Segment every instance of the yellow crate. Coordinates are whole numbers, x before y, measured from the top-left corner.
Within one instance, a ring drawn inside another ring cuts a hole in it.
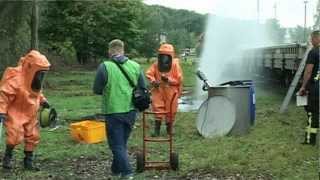
[[[97,143],[102,142],[106,140],[106,130],[105,125],[107,125],[103,122],[101,122],[86,120],[87,121],[83,121],[75,123],[70,124],[70,129],[71,137],[75,140],[79,142],[92,144],[93,143]]]

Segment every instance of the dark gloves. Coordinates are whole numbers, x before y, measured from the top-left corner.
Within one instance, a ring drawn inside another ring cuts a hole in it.
[[[6,115],[5,114],[1,114],[0,112],[0,123],[3,123],[6,119]]]
[[[40,105],[44,108],[50,108],[50,106],[48,102],[47,101],[43,101]]]
[[[161,76],[161,80],[165,82],[168,82],[169,81],[168,77],[164,76]]]
[[[153,87],[158,88],[160,86],[160,82],[158,81],[152,81],[151,84]]]

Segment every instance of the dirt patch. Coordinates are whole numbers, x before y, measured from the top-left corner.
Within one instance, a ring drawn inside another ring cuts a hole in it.
[[[266,173],[262,173],[256,172],[250,173],[232,172],[228,172],[224,170],[218,169],[212,169],[210,170],[205,169],[201,170],[195,170],[190,172],[186,175],[179,177],[179,179],[194,180],[194,179],[209,180],[269,180],[273,179],[272,175]]]
[[[111,161],[110,159],[106,159],[105,155],[104,157],[99,158],[95,157],[81,157],[77,159],[73,159],[71,163],[71,166],[73,170],[73,174],[84,179],[89,179],[90,177],[94,177],[106,179],[110,179],[112,178],[110,170],[109,171],[111,165]]]
[[[31,172],[25,171],[19,163],[15,162],[15,168],[9,172],[10,171],[1,171],[0,175],[0,179],[6,178],[13,179],[86,179],[116,179],[111,173],[110,168],[112,159],[107,153],[102,153],[98,155],[89,157],[83,156],[75,158],[67,158],[63,160],[40,159],[36,161],[36,165],[41,168],[41,172]],[[199,170],[194,170],[182,175],[179,172],[173,173],[166,171],[158,171],[156,172],[146,171],[146,173],[137,174],[137,179],[141,178],[152,179],[170,179],[174,180],[178,179],[189,180],[194,180],[198,179],[205,180],[269,180],[273,179],[273,176],[264,172],[240,173],[242,172],[230,172],[218,169],[201,169]],[[131,149],[130,157],[132,168],[135,169],[135,153],[138,149]]]
[[[111,161],[106,154],[101,153],[99,157],[89,157],[81,156],[77,158],[67,158],[63,160],[41,159],[35,161],[35,165],[42,170],[38,172],[32,171],[25,171],[22,164],[20,159],[18,160],[14,160],[14,169],[10,170],[11,171],[0,169],[0,180],[5,179],[58,179],[91,179],[89,178],[98,179],[112,179],[111,173],[110,171]]]

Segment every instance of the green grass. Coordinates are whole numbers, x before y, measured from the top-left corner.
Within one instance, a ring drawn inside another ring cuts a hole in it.
[[[305,113],[302,108],[298,108],[291,104],[288,113],[279,115],[278,110],[284,95],[282,90],[276,91],[271,88],[257,88],[257,116],[256,124],[246,136],[232,136],[210,139],[205,139],[198,135],[195,125],[196,112],[178,113],[176,120],[175,150],[180,154],[180,172],[154,171],[147,171],[137,175],[137,179],[204,179],[209,177],[223,179],[276,179],[298,179],[317,179],[317,147],[300,145],[303,140],[303,129],[305,125]],[[77,70],[65,72],[50,72],[48,79],[47,88],[45,93],[53,106],[57,109],[60,116],[60,128],[52,132],[47,129],[41,129],[41,142],[36,152],[36,162],[44,169],[40,172],[24,172],[21,167],[23,146],[19,146],[16,151],[15,162],[16,169],[11,173],[0,171],[0,178],[11,179],[73,179],[78,178],[107,179],[110,175],[110,165],[111,155],[106,143],[89,145],[76,143],[69,136],[69,123],[78,120],[83,116],[100,112],[100,97],[92,95],[91,88],[95,73]],[[129,142],[129,154],[135,167],[134,153],[142,148],[142,138],[141,120],[138,120]],[[188,63],[182,63],[185,76],[185,86],[195,86],[195,76],[192,75],[196,68]],[[167,146],[161,145],[153,145],[151,158],[167,159]],[[0,154],[3,155],[3,146],[0,147]],[[143,64],[144,69],[150,64]]]

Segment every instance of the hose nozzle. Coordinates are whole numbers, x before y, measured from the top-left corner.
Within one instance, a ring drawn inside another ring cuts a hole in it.
[[[196,74],[200,80],[205,81],[207,81],[207,79],[205,75],[202,71],[198,70],[197,70]]]
[[[202,80],[204,84],[203,85],[202,87],[203,91],[207,91],[208,90],[210,86],[207,81],[208,81],[207,77],[205,75],[202,71],[198,70],[197,70],[196,74],[200,80]]]

